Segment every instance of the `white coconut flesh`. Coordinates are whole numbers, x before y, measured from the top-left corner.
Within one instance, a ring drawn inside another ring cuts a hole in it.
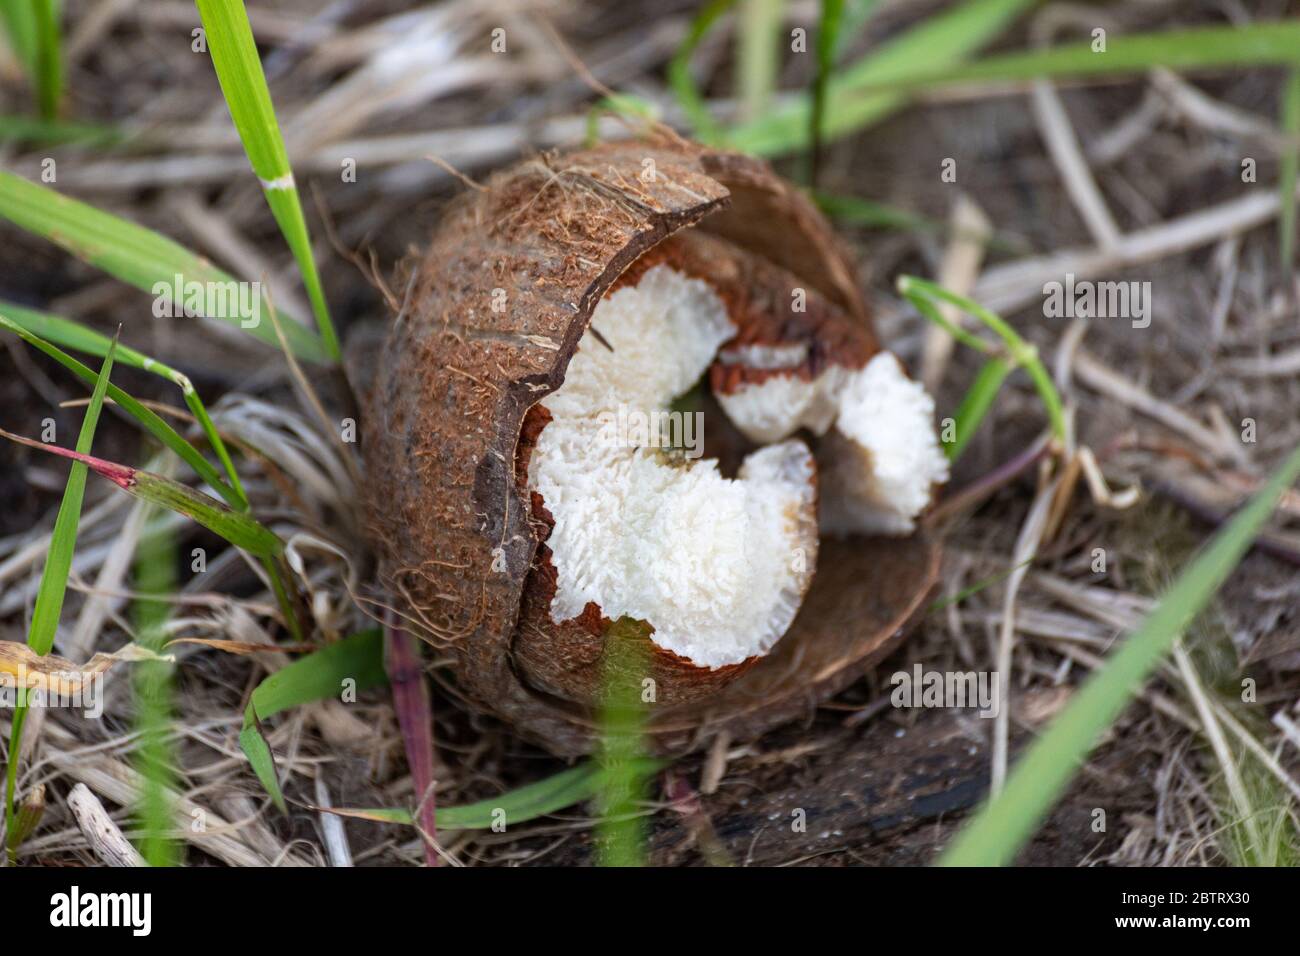
[[[824,437],[818,457],[822,467],[819,521],[823,532],[842,535],[858,533],[905,534],[914,530],[916,517],[929,503],[934,485],[948,478],[948,461],[941,448],[934,427],[934,401],[921,384],[909,379],[895,356],[880,351],[858,370],[833,365],[811,380],[799,375],[796,368],[754,383],[741,383],[733,392],[716,396],[729,418],[751,441],[778,442],[802,428]]]
[[[558,389],[541,402],[553,417],[540,433],[528,463],[528,485],[539,494],[554,523],[547,541],[557,578],[549,615],[558,623],[574,620],[593,602],[605,618],[631,617],[651,624],[653,643],[703,668],[722,668],[768,652],[792,624],[815,567],[817,545],[816,462],[803,440],[788,437],[801,426],[823,431],[869,400],[841,387],[829,398],[830,412],[773,390],[771,402],[783,404],[787,420],[749,437],[766,445],[747,456],[734,479],[723,476],[716,461],[663,450],[636,429],[693,387],[737,331],[722,300],[706,282],[686,276],[667,265],[656,265],[600,302]],[[885,501],[897,492],[895,468],[882,469],[885,432],[866,423],[851,434],[852,446],[844,474],[837,477],[854,501]],[[743,432],[753,417],[718,396]],[[907,469],[922,461],[933,471],[925,452],[907,458]],[[899,505],[900,514],[913,508],[911,492]],[[897,398],[888,377],[883,401]]]

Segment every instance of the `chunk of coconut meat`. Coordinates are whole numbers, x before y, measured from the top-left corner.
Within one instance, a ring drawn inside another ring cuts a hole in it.
[[[842,535],[859,533],[906,534],[914,530],[916,518],[930,502],[934,486],[948,478],[948,462],[940,446],[933,422],[934,402],[922,385],[908,378],[897,358],[889,352],[878,352],[859,370],[832,365],[813,379],[801,376],[796,368],[755,383],[743,383],[734,392],[716,396],[727,415],[750,440],[762,442],[781,441],[802,428],[824,437],[818,457],[821,465],[820,525],[823,532]]]
[[[631,617],[651,624],[654,643],[700,667],[732,666],[768,651],[792,624],[815,567],[817,543],[815,463],[803,441],[788,440],[759,449],[746,457],[735,480],[721,475],[715,460],[692,459],[655,447],[634,447],[619,431],[619,423],[665,411],[703,375],[722,344],[737,333],[723,302],[707,283],[660,264],[647,270],[636,285],[620,288],[600,301],[559,388],[541,402],[553,417],[540,434],[528,463],[528,486],[540,494],[555,523],[547,540],[558,579],[549,614],[557,622],[573,620],[593,601],[605,618]]]

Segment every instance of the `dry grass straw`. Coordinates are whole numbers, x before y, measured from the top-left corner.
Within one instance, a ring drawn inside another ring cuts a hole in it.
[[[1146,481],[1178,457],[1211,482],[1231,470],[1255,478],[1297,441],[1293,376],[1300,363],[1272,268],[1282,193],[1263,177],[1256,190],[1203,188],[1224,136],[1259,158],[1261,174],[1288,143],[1271,102],[1261,106],[1249,88],[1158,72],[1131,81],[1128,99],[1112,88],[1002,81],[921,95],[911,110],[933,149],[937,115],[948,150],[980,141],[980,131],[944,104],[986,110],[1032,165],[970,184],[990,222],[1032,232],[1033,252],[989,250],[969,296],[1010,319],[1048,354],[1061,332],[1034,315],[1044,283],[1072,271],[1078,279],[1159,275],[1165,304],[1145,353],[1096,322],[1070,357],[1076,426],[1091,433],[1099,466],[1111,480]],[[529,149],[582,139],[591,94],[532,17],[553,19],[600,82],[648,100],[672,123],[684,118],[662,76],[689,20],[671,13],[651,31],[604,8],[578,16],[563,4],[452,1],[427,9],[362,8],[345,24],[298,0],[252,13],[289,158],[300,177],[317,180],[344,245],[387,262],[418,241],[454,177],[424,158],[433,153],[472,176]],[[292,288],[296,263],[279,241],[204,60],[187,51],[189,20],[167,11],[142,19],[139,4],[113,1],[66,22],[70,65],[95,59],[136,149],[112,152],[79,144],[9,149],[5,168],[35,179],[45,154],[59,160],[58,188],[199,248],[232,276]],[[950,593],[1015,568],[1017,554],[1037,555],[1014,580],[1005,578],[930,617],[907,649],[905,663],[954,652],[972,670],[1013,663],[1011,693],[1072,684],[1106,662],[1115,642],[1151,605],[1126,568],[1145,546],[1119,540],[1125,517],[1078,496],[1050,517],[1060,528],[1046,544],[1035,534],[1049,497],[1020,470],[1004,476],[975,513],[963,508],[951,533]],[[145,354],[182,358],[208,376],[214,427],[240,450],[249,500],[286,542],[302,541],[299,572],[321,631],[342,635],[366,623],[351,598],[367,559],[346,519],[351,468],[313,408],[291,408],[295,383],[276,357],[176,325],[136,340]],[[1126,820],[1089,862],[1208,865],[1233,858],[1224,809],[1257,804],[1251,770],[1226,787],[1221,746],[1248,756],[1278,789],[1300,799],[1296,671],[1268,664],[1258,670],[1265,720],[1242,720],[1198,669],[1199,698],[1181,666],[1164,666],[1126,714],[1128,735],[1159,741],[1161,753],[1150,810]],[[346,858],[335,827],[293,842],[249,773],[237,742],[242,708],[262,677],[288,663],[284,654],[232,655],[179,646],[187,688],[173,729],[181,770],[173,793],[182,821],[201,813],[205,829],[178,828],[191,854],[230,865],[317,865]],[[389,705],[295,710],[268,730],[286,786],[316,797],[318,782],[335,806],[415,806]],[[129,839],[135,836],[125,813],[141,783],[131,764],[139,738],[51,715],[19,787],[48,786],[45,826],[23,849],[30,859],[92,861],[94,853],[59,794],[84,782]],[[55,646],[95,651],[130,633],[121,613],[134,538],[132,503],[90,488],[70,581],[71,626]],[[277,605],[259,572],[231,550],[213,550],[206,571],[181,588],[168,634],[269,644]],[[544,774],[536,754],[520,751],[500,729],[461,724],[450,689],[440,685],[438,806],[472,803]],[[917,147],[905,115],[855,161],[856,145],[825,150],[822,175],[827,189],[868,194],[939,222],[953,212],[928,171],[913,171]],[[466,831],[442,837],[447,857],[470,865],[575,858],[590,822],[576,813],[499,833]],[[50,538],[46,523],[0,540],[0,631],[19,637]],[[1042,416],[1013,379],[969,456],[971,471],[1017,456]],[[907,228],[864,237],[872,287],[887,301],[892,274],[937,265],[943,251],[932,236]],[[421,862],[426,844],[406,831],[349,821],[346,849],[354,862]],[[729,36],[700,45],[693,62],[705,107],[724,122],[737,113],[724,83]],[[772,765],[762,743],[713,755],[703,805],[725,808],[730,783]],[[38,304],[107,329],[142,301],[88,282],[69,302]],[[339,313],[378,311],[367,281],[333,263],[321,269],[326,294]],[[1245,447],[1216,426],[1212,405],[1260,419],[1260,444]],[[146,46],[178,80],[162,93],[129,81]],[[889,337],[910,361],[918,357],[919,326],[886,307]],[[1130,33],[1160,28],[1152,17],[1178,15],[1167,6],[1117,11]],[[806,99],[778,93],[776,111],[807,137]],[[1261,618],[1288,598],[1245,598],[1235,590],[1221,604],[1232,615],[1250,599]],[[478,41],[503,24],[513,55],[496,58]],[[1275,587],[1265,563],[1246,566],[1244,592]],[[1111,549],[1112,571],[1098,578],[1087,569],[1090,545]],[[1188,335],[1196,338],[1201,391],[1191,391]],[[971,370],[956,356],[945,380],[965,385]],[[107,119],[108,104],[89,95],[85,120]],[[884,26],[907,25],[907,15],[886,2]],[[601,135],[631,136],[626,124],[602,120]],[[1013,200],[1029,191],[1045,198],[1028,213]],[[1025,138],[1007,117],[1024,114],[1035,123]],[[167,418],[193,442],[201,433],[181,418]],[[1104,741],[1103,754],[1127,754],[1123,738]],[[355,183],[339,182],[347,159],[361,171]],[[817,760],[815,751],[780,758],[797,766]],[[127,713],[122,694],[108,701],[110,716]],[[1243,645],[1265,636],[1240,621]],[[20,108],[6,90],[4,113]]]

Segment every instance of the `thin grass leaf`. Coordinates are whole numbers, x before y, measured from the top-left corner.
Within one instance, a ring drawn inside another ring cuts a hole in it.
[[[1290,19],[1229,26],[1212,26],[1108,37],[1104,52],[1094,51],[1092,40],[994,56],[974,63],[937,66],[933,61],[898,62],[889,72],[882,72],[854,84],[854,94],[871,96],[887,92],[906,92],[972,83],[1017,82],[1045,78],[1112,76],[1143,73],[1158,66],[1173,70],[1213,69],[1300,65],[1300,20]]]
[[[923,317],[944,330],[957,341],[978,352],[991,355],[995,353],[993,346],[948,319],[934,304],[933,297],[918,289],[913,288],[910,283],[911,277],[901,277],[898,283],[898,287]]]
[[[180,390],[187,406],[195,417],[210,445],[220,461],[237,499],[231,503],[247,510],[247,499],[240,478],[225,444],[188,376],[158,360],[130,348],[118,345],[117,356],[119,362],[160,376],[175,384]],[[75,321],[0,301],[0,314],[47,341],[91,354],[103,355],[110,344],[108,337]]]
[[[179,309],[186,304],[187,289],[199,288],[220,293],[208,317],[241,328],[270,345],[278,346],[278,340],[269,322],[262,321],[269,307],[263,299],[239,294],[245,286],[206,260],[164,236],[12,174],[0,170],[0,215],[26,230],[49,239],[81,259],[134,286],[173,303]],[[328,356],[319,338],[296,322],[288,322],[285,331],[295,355],[315,362]],[[204,309],[186,309],[186,314],[204,314]]]
[[[837,61],[843,49],[847,45],[864,30],[879,5],[880,0],[848,0],[841,24],[837,32],[832,52],[833,59]]]
[[[1104,52],[1094,51],[1091,42],[991,57],[972,65],[962,64],[967,55],[994,35],[1027,4],[1010,0],[1000,10],[997,0],[973,0],[965,6],[932,20],[842,74],[829,88],[825,138],[834,139],[872,125],[901,105],[901,98],[924,89],[980,82],[1022,82],[1037,78],[1137,74],[1156,67],[1182,69],[1295,65],[1300,62],[1300,23],[1288,21],[1111,37]],[[758,153],[782,152],[804,145],[802,135],[790,124],[811,109],[806,99],[733,133],[732,145]],[[895,46],[910,42],[924,31],[936,42],[909,47],[908,56],[894,56]],[[976,23],[976,32],[964,33],[961,23]]]
[[[741,117],[746,121],[767,113],[775,86],[779,64],[777,57],[784,4],[783,0],[743,0],[737,27],[736,83]]]
[[[232,505],[239,507],[243,501],[242,495],[226,482],[215,469],[197,450],[158,415],[111,382],[108,386],[108,397],[130,415],[146,430],[193,468],[196,473]],[[6,305],[0,307],[0,327],[19,335],[26,342],[49,356],[92,386],[96,383],[95,373],[82,363],[28,330],[8,314],[13,307]]]
[[[328,309],[314,257],[301,204],[243,0],[196,0],[215,70],[233,120],[253,170],[261,182],[270,209],[297,262],[327,355],[337,363],[341,358],[339,344]]]
[[[245,722],[238,737],[240,747],[263,787],[281,812],[286,814],[288,810],[280,784],[273,754],[262,730],[260,722],[251,710],[246,711]]]
[[[325,812],[351,819],[356,819],[379,823],[414,826],[414,817],[410,810],[402,808],[346,808],[309,806],[308,809],[319,812]]]
[[[600,765],[594,759],[545,779],[472,804],[437,808],[436,823],[439,830],[470,830],[489,829],[496,825],[512,826],[554,813],[592,798],[604,787]],[[394,824],[413,825],[413,815],[409,810],[398,808],[353,808],[331,810],[347,817]],[[634,770],[646,779],[669,764],[668,760],[646,759],[640,760]]]
[[[101,357],[105,356],[114,340],[109,336],[69,319],[0,300],[0,313],[29,332],[51,343]],[[155,373],[178,384],[183,376],[163,363],[119,342],[115,350],[115,361],[119,364]]]
[[[690,71],[690,61],[694,52],[712,27],[735,4],[735,0],[710,0],[700,11],[690,25],[687,34],[667,68],[668,81],[681,108],[686,116],[694,137],[701,142],[714,145],[720,144],[723,138]]]
[[[84,464],[97,475],[110,481],[134,496],[188,517],[207,528],[233,545],[259,558],[279,558],[284,553],[284,544],[275,534],[246,512],[231,509],[220,501],[164,475],[120,464],[23,437],[0,428],[0,436],[23,445]]]
[[[1036,559],[1032,556],[1023,561],[960,590],[955,594],[942,598],[936,599],[927,606],[926,613],[934,613],[949,606],[963,602],[968,598],[1007,578],[1020,568],[1030,564]]]
[[[642,120],[650,124],[660,119],[658,107],[652,102],[631,94],[617,93],[611,96],[603,96],[587,112],[584,146],[589,149],[600,141],[599,120],[606,114]]]
[[[497,819],[507,827],[549,814],[589,799],[596,794],[601,785],[601,770],[597,761],[588,762],[550,777],[489,799],[459,807],[440,808],[436,816],[439,828],[444,830],[463,829],[489,829]]]
[[[845,0],[821,0],[821,12],[815,41],[816,69],[812,86],[812,106],[809,117],[809,138],[811,149],[809,184],[814,187],[818,181],[822,146],[822,133],[828,84],[834,68],[836,53],[839,47],[841,30],[844,24]]]
[[[1281,126],[1287,137],[1286,146],[1282,153],[1279,180],[1280,199],[1279,234],[1280,259],[1284,270],[1290,270],[1294,260],[1295,231],[1296,227],[1296,193],[1297,173],[1300,166],[1300,67],[1288,73],[1282,96]]]
[[[1003,356],[995,356],[985,362],[960,403],[954,417],[954,437],[952,442],[944,444],[944,450],[950,462],[956,462],[983,421],[996,398],[1006,378],[1015,368],[1015,364]]]
[[[161,362],[134,350],[123,349],[118,352],[131,365],[159,375],[171,381],[181,389],[184,399],[221,463],[229,481],[228,485],[218,479],[214,483],[215,474],[196,450],[189,449],[197,460],[203,463],[203,474],[232,506],[243,512],[249,511],[249,503],[240,478],[226,445],[194,387],[187,376]],[[36,335],[94,354],[101,352],[108,340],[96,331],[64,318],[34,311],[0,301],[0,317],[6,317]],[[261,560],[278,605],[294,640],[301,642],[303,635],[297,607],[291,597],[287,577],[278,561],[266,556]]]
[[[5,0],[0,6],[0,16],[4,19],[5,39],[29,77],[34,77],[37,69],[38,48],[36,10],[33,4],[24,0]]]
[[[1066,429],[1063,405],[1059,394],[1049,374],[1038,356],[1036,348],[1026,341],[1001,317],[970,299],[955,294],[934,283],[912,276],[899,276],[897,288],[926,318],[938,323],[965,344],[969,344],[985,352],[989,351],[988,346],[980,340],[974,340],[978,345],[972,343],[967,333],[943,319],[937,308],[933,308],[933,301],[938,300],[955,306],[978,320],[1002,339],[1008,356],[1016,366],[1024,368],[1033,382],[1048,415],[1054,437],[1061,442],[1065,441]]]
[[[463,806],[440,808],[437,813],[437,822],[440,829],[446,830],[490,828],[495,819],[500,819],[508,826],[553,813],[591,798],[604,787],[602,770],[597,762],[590,761],[572,769],[491,799]],[[669,761],[643,758],[627,769],[640,778],[647,779],[667,765]]]
[[[1248,550],[1284,492],[1300,478],[1300,448],[1296,449],[1267,483],[1184,569],[1153,611],[1099,670],[1076,692],[1065,710],[1017,763],[1000,795],[983,807],[946,850],[938,863],[947,866],[1001,865],[1011,862],[1062,792],[1105,728],[1113,723],[1185,629],[1206,606]]]
[[[174,828],[175,809],[171,795],[177,790],[176,762],[169,733],[173,714],[173,664],[162,660],[144,660],[133,670],[133,688],[136,704],[135,726],[139,740],[135,758],[136,767],[144,783],[136,809],[143,833],[138,849],[150,866],[174,866],[179,862],[180,845],[166,835]],[[172,594],[176,589],[176,539],[165,526],[158,525],[141,537],[134,578],[136,592],[141,595],[133,604],[133,617],[138,644],[159,654],[166,648],[165,626],[173,608],[170,602],[142,596]]]
[[[362,691],[385,682],[382,633],[377,629],[371,629],[345,639],[292,663],[266,678],[254,691],[246,711],[239,742],[261,783],[281,811],[288,812],[280,786],[273,756],[260,727],[261,721],[288,709],[316,701]]]
[[[385,624],[385,666],[415,794],[417,813],[425,842],[424,851],[427,866],[437,866],[439,858],[431,842],[436,840],[437,828],[435,815],[433,718],[431,698],[421,662],[421,643],[412,634],[395,624],[391,615]]]
[[[646,831],[641,811],[645,803],[644,746],[643,724],[645,707],[641,699],[643,677],[647,670],[643,645],[647,631],[647,624],[624,616],[607,628],[605,644],[607,651],[604,668],[600,714],[601,740],[597,761],[601,774],[596,796],[597,830],[597,856],[601,866],[636,867],[645,866]]]
[[[827,142],[877,122],[894,112],[905,102],[902,92],[886,91],[864,94],[862,88],[891,79],[908,69],[944,67],[962,61],[999,35],[1038,0],[967,0],[945,12],[932,17],[842,70],[828,84],[826,114],[822,132]],[[736,149],[766,156],[807,148],[811,98],[805,94],[782,107],[730,131],[728,145]]]
[[[933,220],[902,208],[858,197],[840,195],[817,191],[812,195],[819,208],[833,219],[853,226],[932,234],[950,234],[955,237],[976,239],[987,244],[990,249],[1020,255],[1026,252],[1027,246],[1024,241],[996,233],[989,237],[966,234],[962,229],[952,229],[948,223]]]
[[[870,228],[896,229],[905,231],[938,232],[943,230],[943,224],[898,207],[862,198],[836,195],[819,191],[813,194],[818,207],[829,216],[851,225]]]
[[[85,122],[72,122],[20,116],[0,116],[0,142],[21,143],[35,145],[53,145],[76,144],[106,147],[118,145],[132,138],[132,134],[111,125]]]
[[[47,655],[52,648],[63,603],[77,535],[88,470],[86,463],[74,462],[70,472],[64,495],[54,526],[46,565],[35,601],[27,645],[41,655]],[[114,359],[114,350],[111,346],[103,361],[91,399],[86,411],[76,445],[76,454],[88,456],[104,402]],[[41,443],[32,443],[38,448],[51,448]]]
[[[57,0],[30,0],[34,11],[35,27],[35,81],[40,115],[47,120],[54,120],[59,112],[63,89],[63,72],[58,5]],[[17,3],[22,0],[10,0]]]
[[[67,582],[75,549],[87,475],[87,465],[75,461],[70,471],[52,533],[46,560],[34,605],[27,643],[36,654],[44,656],[52,649],[66,593]],[[12,718],[6,773],[5,819],[10,854],[17,848],[14,839],[20,834],[15,825],[15,793],[17,781],[17,768],[27,707],[24,699],[19,701]],[[90,403],[85,413],[77,442],[78,453],[84,455],[90,451],[106,393],[113,363],[113,351],[111,347],[101,366]]]

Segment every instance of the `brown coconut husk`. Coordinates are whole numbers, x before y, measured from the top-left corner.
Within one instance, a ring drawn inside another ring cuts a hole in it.
[[[538,622],[538,602],[544,600],[545,562],[537,560],[545,529],[519,476],[520,437],[528,410],[557,387],[597,304],[630,265],[673,233],[697,224],[794,274],[869,330],[869,320],[847,257],[815,207],[760,161],[669,139],[605,144],[589,150],[531,159],[494,175],[483,190],[466,194],[449,208],[416,270],[410,303],[391,329],[369,398],[364,431],[373,537],[381,556],[381,579],[423,638],[451,651],[458,687],[474,705],[511,723],[520,734],[564,756],[589,752],[593,742],[591,709],[603,646],[599,618],[585,632],[590,639],[528,640],[520,657],[520,625]],[[659,702],[648,718],[654,747],[663,752],[687,750],[724,728],[741,737],[801,715],[852,680],[894,646],[935,582],[939,548],[923,532],[909,538],[824,541],[819,569],[794,624],[770,654],[721,676],[652,647]],[[572,683],[555,684],[556,668],[539,664],[549,656],[576,677]]]

